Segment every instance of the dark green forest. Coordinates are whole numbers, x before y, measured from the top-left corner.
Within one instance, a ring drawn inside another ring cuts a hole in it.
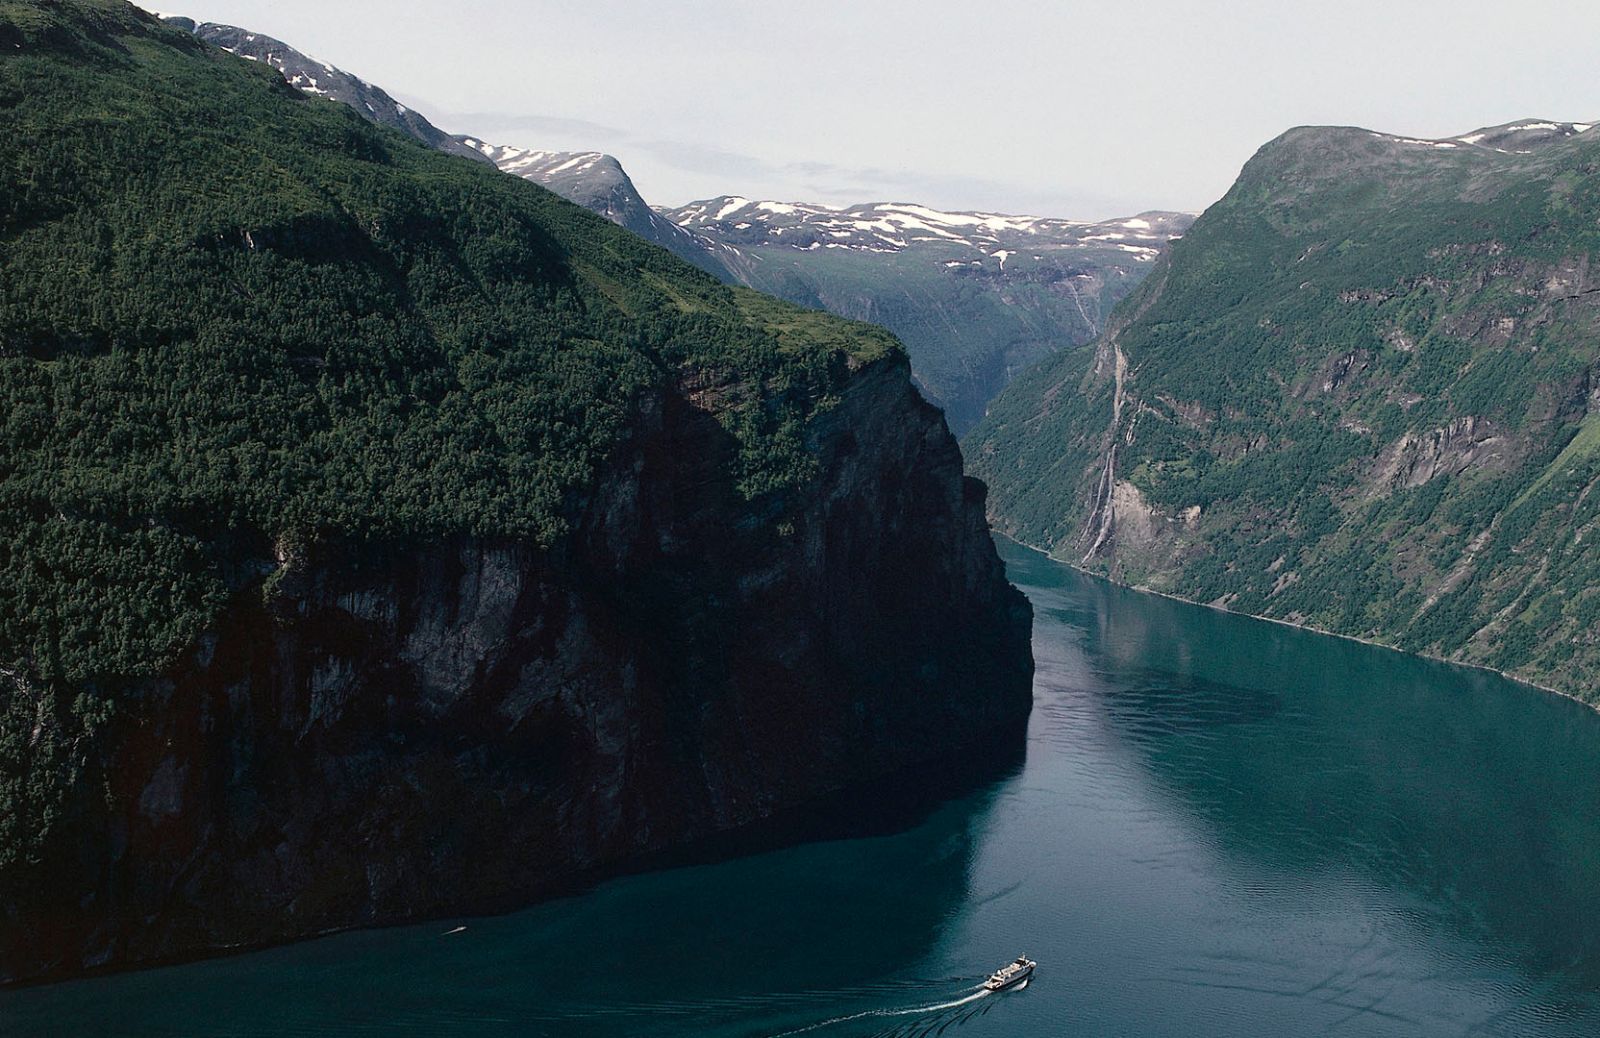
[[[517,538],[558,547],[576,507],[646,399],[686,380],[722,387],[717,417],[738,443],[737,488],[748,498],[784,493],[812,475],[805,426],[857,364],[900,353],[888,334],[732,289],[544,189],[367,123],[339,104],[301,95],[271,69],[228,55],[117,0],[0,0],[0,566],[0,865],[27,855],[48,828],[54,799],[89,754],[95,732],[133,681],[161,674],[236,595],[261,594],[279,559],[322,537],[396,544],[460,535]]]

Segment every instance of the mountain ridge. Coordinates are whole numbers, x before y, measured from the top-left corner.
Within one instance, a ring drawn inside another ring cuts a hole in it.
[[[980,419],[991,395],[1017,372],[1057,350],[1075,348],[1097,335],[1105,312],[1143,276],[1157,250],[1192,220],[1190,214],[1154,213],[1099,223],[936,210],[912,203],[870,203],[838,208],[798,203],[751,202],[748,221],[705,220],[705,201],[674,208],[649,207],[617,159],[602,152],[543,151],[496,145],[474,135],[446,134],[367,83],[267,36],[228,26],[179,19],[175,22],[227,46],[232,52],[266,62],[320,96],[333,96],[371,121],[390,125],[445,150],[495,162],[503,171],[540,184],[603,215],[728,283],[744,284],[798,304],[892,327],[910,351],[917,383],[929,399],[941,406],[958,435]],[[829,255],[861,253],[853,259],[828,260],[781,247],[803,239]],[[809,213],[810,227],[773,219],[781,211]],[[951,233],[961,227],[985,229],[985,234]]]
[[[989,257],[1012,255],[1025,248],[1048,249],[1099,242],[1146,262],[1154,259],[1163,245],[1193,214],[1153,211],[1102,221],[1083,221],[1027,215],[937,209],[917,203],[880,201],[838,206],[799,202],[782,202],[725,195],[659,210],[676,224],[699,231],[714,229],[719,239],[751,246],[776,245],[797,249],[832,248],[898,253],[914,243],[964,245]]]
[[[470,135],[456,135],[455,140],[497,166],[503,172],[538,183],[626,228],[646,240],[654,242],[728,283],[738,283],[727,262],[728,253],[737,251],[672,223],[646,202],[616,156],[597,151],[549,151],[490,144]]]

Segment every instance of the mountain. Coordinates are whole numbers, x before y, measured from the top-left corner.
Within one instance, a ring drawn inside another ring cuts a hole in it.
[[[491,161],[503,171],[543,185],[729,283],[743,284],[801,305],[887,326],[906,344],[920,388],[942,408],[958,436],[981,418],[990,398],[1017,373],[1056,351],[1083,345],[1097,336],[1111,307],[1140,281],[1164,243],[1192,222],[1192,215],[1160,212],[1100,223],[934,210],[913,204],[871,203],[842,209],[725,196],[672,209],[651,208],[615,157],[598,152],[535,151],[497,145],[472,136],[446,134],[375,86],[260,33],[227,25],[163,16],[228,51],[276,67],[298,89],[343,102],[371,121],[401,130],[439,149]]]
[[[334,66],[306,55],[275,38],[230,25],[196,21],[182,16],[162,15],[161,19],[170,25],[193,32],[201,39],[233,54],[262,63],[279,71],[290,85],[308,94],[327,98],[345,104],[370,121],[399,130],[439,150],[480,160],[487,160],[474,147],[440,130],[424,117],[396,101],[380,88]]]
[[[795,302],[889,327],[907,346],[919,384],[944,410],[953,430],[962,434],[982,417],[990,399],[1013,377],[1048,355],[1085,344],[1097,336],[1111,308],[1144,277],[1167,241],[1183,232],[1193,218],[1187,214],[1156,212],[1099,223],[969,212],[946,212],[907,203],[874,203],[842,208],[752,200],[727,196],[663,211],[675,223],[737,252],[723,257],[740,282]]]
[[[884,254],[902,252],[919,246],[942,245],[966,251],[974,263],[989,257],[1002,269],[1009,260],[1033,253],[1067,252],[1089,254],[1107,251],[1122,254],[1129,262],[1153,262],[1166,242],[1193,221],[1190,215],[1178,213],[1145,213],[1137,217],[1097,223],[973,212],[944,212],[910,203],[873,203],[844,207],[754,201],[736,196],[724,196],[663,211],[677,224],[724,241],[750,247],[779,246],[805,252],[822,249]]]
[[[990,481],[992,517],[1007,534],[1115,579],[1203,602],[1497,669],[1595,701],[1600,698],[1600,558],[1589,546],[1600,530],[1600,137],[1587,124],[1524,120],[1447,139],[1418,140],[1351,128],[1298,128],[1260,149],[1225,198],[1207,210],[1116,312],[1095,349],[1053,356],[1008,388],[967,442],[972,470]]]
[[[983,500],[939,414],[913,390],[905,354],[887,333],[727,286],[553,193],[307,96],[265,63],[241,60],[115,0],[0,1],[0,526],[0,982],[212,952],[359,925],[514,904],[907,771],[1016,751],[1031,703],[1028,606],[1006,580],[984,523]]]
[[[647,204],[617,159],[601,152],[569,152],[528,150],[490,144],[464,135],[455,139],[494,163],[501,171],[541,184],[565,198],[598,213],[642,238],[661,246],[728,283],[742,282],[729,268],[728,261],[737,251],[687,231],[657,212]]]
[[[735,280],[717,257],[720,250],[712,243],[700,240],[653,212],[615,158],[598,153],[537,152],[488,144],[470,136],[445,133],[415,111],[392,99],[384,90],[334,66],[304,54],[277,39],[231,25],[195,21],[185,17],[161,15],[167,24],[193,32],[201,39],[234,54],[275,68],[298,90],[346,104],[367,120],[397,129],[437,149],[497,165],[504,171],[540,184],[598,213],[729,283]]]

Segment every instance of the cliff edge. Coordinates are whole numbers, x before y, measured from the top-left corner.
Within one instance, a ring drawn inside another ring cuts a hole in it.
[[[0,518],[9,534],[0,550],[0,983],[207,953],[360,925],[510,905],[927,763],[1019,745],[1031,700],[1030,616],[988,540],[982,485],[967,478],[943,417],[913,390],[904,353],[886,333],[729,288],[539,187],[428,149],[112,0],[0,4]]]

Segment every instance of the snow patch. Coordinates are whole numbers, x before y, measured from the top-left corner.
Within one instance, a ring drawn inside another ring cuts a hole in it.
[[[577,155],[544,172],[548,175],[552,175],[575,169],[580,170],[585,169],[593,164],[592,152]]]

